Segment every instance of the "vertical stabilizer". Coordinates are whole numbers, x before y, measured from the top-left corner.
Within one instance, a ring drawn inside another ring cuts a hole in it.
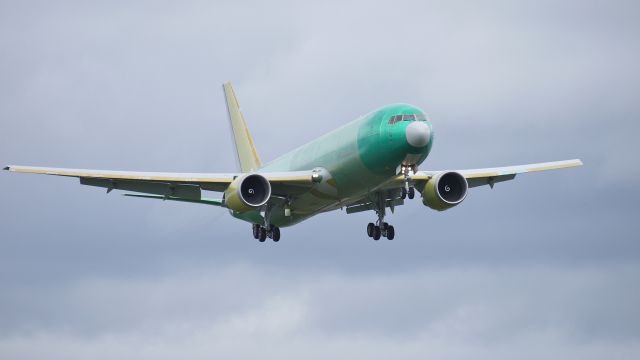
[[[261,167],[261,162],[255,147],[253,139],[246,124],[233,88],[230,82],[225,82],[223,87],[229,119],[233,133],[234,141],[241,172],[245,173],[255,171]]]

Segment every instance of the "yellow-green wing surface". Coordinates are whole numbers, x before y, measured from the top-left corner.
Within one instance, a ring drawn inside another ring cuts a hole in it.
[[[142,172],[56,168],[10,165],[3,169],[14,172],[51,175],[80,178],[80,184],[105,188],[109,192],[113,190],[122,190],[161,196],[167,198],[190,200],[203,200],[201,190],[224,192],[234,179],[242,174],[226,173],[183,173],[161,172]],[[290,172],[275,172],[261,174],[272,184],[274,195],[290,193],[295,193],[311,186],[313,182],[311,171],[294,171]]]
[[[493,186],[493,184],[514,179],[518,174],[568,168],[582,166],[582,161],[578,159],[520,165],[501,167],[486,168],[459,170],[427,171],[418,171],[413,177],[414,182],[425,182],[439,173],[450,171],[454,171],[459,173],[464,176],[467,180],[469,187],[475,187],[485,185]]]

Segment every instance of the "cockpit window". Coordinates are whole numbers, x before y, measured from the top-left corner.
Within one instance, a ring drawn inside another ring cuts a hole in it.
[[[405,114],[403,115],[395,115],[390,117],[388,121],[389,124],[394,124],[401,121],[426,121],[427,119],[425,115],[426,114]]]

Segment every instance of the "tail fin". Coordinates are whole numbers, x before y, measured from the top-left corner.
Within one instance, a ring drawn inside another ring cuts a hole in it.
[[[255,171],[261,167],[261,161],[256,150],[252,137],[246,124],[234,91],[230,82],[225,82],[223,87],[228,113],[229,119],[232,129],[234,138],[234,142],[240,167],[240,169],[243,173]]]

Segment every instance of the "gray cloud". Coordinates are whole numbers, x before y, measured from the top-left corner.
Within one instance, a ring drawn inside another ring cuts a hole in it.
[[[47,302],[39,302],[39,312],[49,320],[0,339],[0,351],[12,358],[48,356],[71,358],[85,357],[170,358],[177,356],[194,358],[215,357],[246,358],[259,355],[265,358],[307,355],[314,359],[337,354],[383,358],[391,355],[413,358],[433,356],[454,358],[512,356],[520,352],[525,359],[567,354],[596,358],[615,353],[624,358],[637,351],[637,340],[628,333],[638,331],[638,312],[626,312],[640,300],[637,293],[625,293],[626,285],[638,276],[637,269],[616,266],[608,269],[520,268],[487,269],[482,267],[425,270],[408,273],[353,275],[323,271],[292,273],[278,269],[236,265],[230,267],[188,271],[158,278],[117,280],[90,278],[61,287],[38,292]],[[240,346],[247,340],[252,346]]]

